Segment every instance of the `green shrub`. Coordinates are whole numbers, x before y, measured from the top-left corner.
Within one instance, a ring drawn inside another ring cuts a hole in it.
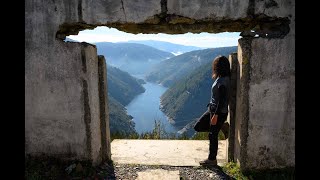
[[[208,135],[210,133],[206,132],[196,132],[195,135],[190,139],[195,140],[209,140]],[[221,132],[223,131],[219,131],[218,138],[218,140],[225,140],[225,137],[223,133]]]
[[[223,171],[230,176],[238,180],[249,180],[249,178],[243,175],[243,174],[240,169],[239,165],[233,162],[229,162],[224,166],[222,167]]]

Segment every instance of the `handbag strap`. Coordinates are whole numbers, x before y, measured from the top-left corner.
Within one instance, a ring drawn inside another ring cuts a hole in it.
[[[220,100],[219,100],[215,111],[214,114],[216,113],[219,106],[219,104]],[[210,111],[210,119],[209,124],[211,127],[211,122],[212,114]],[[214,81],[216,81],[221,77],[219,77]]]
[[[220,102],[219,100],[215,111],[214,113],[215,115],[219,106],[219,102]],[[210,111],[210,119],[209,124],[211,127],[211,122],[212,114]]]

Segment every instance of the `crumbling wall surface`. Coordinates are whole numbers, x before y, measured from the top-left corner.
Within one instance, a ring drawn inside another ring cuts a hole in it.
[[[294,14],[295,8],[295,0],[268,0],[264,1],[256,0],[255,1],[251,1],[251,4],[254,5],[254,14],[258,15],[261,14],[272,17],[292,17],[296,15]]]
[[[84,74],[83,77],[80,77],[82,82],[82,98],[80,103],[83,102],[84,106],[84,121],[86,133],[86,151],[88,155],[93,161],[96,164],[102,160],[101,157],[101,132],[100,125],[101,127],[100,115],[100,111],[99,88],[99,72],[97,51],[96,47],[86,43],[82,43],[81,57],[82,69]]]
[[[292,9],[295,5],[295,0],[270,0],[266,1],[254,0],[223,0],[225,1],[217,0],[205,0],[207,1],[199,0],[188,0],[190,1],[182,0],[167,0],[168,4],[168,14],[173,14],[185,17],[196,19],[206,19],[204,18],[212,19],[216,19],[220,20],[225,19],[227,20],[230,19],[251,18],[247,16],[258,16],[261,14],[272,17],[287,17],[292,14]]]
[[[86,142],[86,134],[84,120],[83,88],[83,84],[80,78],[83,76],[81,61],[65,60],[68,59],[81,59],[81,46],[75,43],[61,44],[62,48],[51,48],[55,51],[46,50],[46,44],[41,48],[26,47],[25,76],[25,125],[26,153],[35,154],[44,152],[48,154],[75,156],[83,158],[87,155],[84,149]]]
[[[117,21],[122,22],[139,22],[154,14],[160,13],[160,2],[154,1],[147,3],[143,1],[101,1],[43,1],[38,0],[25,2],[25,82],[25,138],[26,154],[36,155],[45,155],[68,159],[91,160],[95,165],[103,159],[110,159],[110,140],[108,110],[107,102],[98,98],[107,95],[107,89],[100,86],[100,90],[106,91],[99,94],[99,85],[106,85],[106,78],[99,76],[98,72],[103,73],[107,72],[105,66],[99,69],[96,47],[85,43],[66,43],[62,41],[64,34],[59,32],[64,30],[69,33],[75,34],[81,29],[94,27],[98,24]],[[124,8],[124,2],[128,6]],[[104,107],[98,107],[104,103]],[[100,111],[104,111],[101,116]]]
[[[228,160],[230,160],[234,161],[234,153],[235,133],[235,126],[236,116],[235,118],[236,112],[236,107],[237,89],[238,73],[239,63],[238,65],[237,53],[231,53],[228,58],[230,65],[231,72],[230,81],[230,88],[229,107],[229,111],[228,118],[230,126],[229,129],[229,136],[227,140],[228,142]]]
[[[99,23],[104,24],[111,22],[135,23],[139,23],[143,22],[148,18],[161,13],[161,5],[160,0],[134,0],[136,1],[128,0],[121,0],[117,1],[111,0],[106,1],[100,0],[98,1],[78,1],[78,6],[81,6],[81,9],[78,9],[78,13],[82,9],[81,16],[77,17],[89,24],[95,24]]]
[[[81,14],[76,10],[81,8],[77,2],[73,1],[49,1],[45,3],[41,1],[26,1],[25,24],[25,50],[26,52],[25,61],[25,139],[26,153],[37,156],[42,155],[52,156],[65,159],[71,159],[88,160],[96,164],[102,161],[103,153],[111,153],[106,150],[110,144],[106,136],[102,137],[101,130],[110,130],[101,127],[100,107],[99,90],[98,60],[96,47],[86,43],[66,43],[55,37],[62,23],[70,21],[77,21]],[[109,120],[107,116],[102,116],[105,117],[104,126],[108,126]],[[108,146],[101,146],[105,140]],[[104,156],[110,158],[110,154]],[[105,107],[104,111],[108,111]]]
[[[295,50],[295,39],[294,22],[290,25],[292,30],[285,38],[243,38],[239,40],[238,56],[240,67],[239,75],[241,83],[238,84],[237,106],[236,117],[237,115],[236,128],[235,156],[242,168],[247,170],[260,169],[275,169],[295,166],[295,58],[294,54]]]
[[[110,27],[114,27],[123,31],[133,33],[167,33],[172,34],[192,32],[198,33],[203,32],[211,32],[215,33],[227,31],[232,31],[236,32],[253,29],[267,31],[271,29],[280,33],[286,33],[288,22],[288,14],[294,5],[294,1],[288,0],[284,3],[280,1],[265,2],[246,0],[226,0],[228,1],[212,0],[205,1],[199,0],[193,0],[189,1],[181,0],[139,0],[135,1],[127,0],[119,1],[60,1],[55,3],[52,8],[47,9],[51,12],[51,17],[56,19],[59,27],[58,33],[58,37],[63,39],[66,35],[77,34],[79,30],[86,29],[91,29],[98,25],[105,25]]]
[[[99,54],[98,59],[98,65],[99,71],[98,69],[99,77],[99,90],[100,110],[100,121],[101,141],[101,157],[103,161],[106,160],[110,160],[111,158],[111,149],[110,145],[111,141],[110,134],[110,129],[108,119],[109,121],[109,111],[108,100],[107,91],[108,87],[107,82],[107,67],[105,57]]]
[[[221,1],[215,0],[193,0],[189,1],[177,0],[122,0],[116,1],[110,0],[104,1],[100,0],[56,1],[26,0],[25,5],[25,137],[26,154],[42,154],[87,160],[97,163],[109,155],[105,156],[100,153],[109,152],[110,147],[108,121],[108,109],[106,105],[100,108],[104,101],[98,98],[104,96],[98,92],[104,89],[98,86],[105,83],[99,74],[99,65],[95,46],[83,43],[66,43],[62,41],[67,35],[75,34],[84,29],[91,29],[100,25],[114,27],[127,32],[138,33],[160,33],[215,32],[234,31],[238,32],[247,31],[254,27],[256,31],[270,32],[270,38],[273,33],[286,39],[261,39],[253,40],[250,46],[254,48],[250,62],[257,60],[257,66],[264,72],[268,74],[269,70],[261,67],[258,53],[271,52],[275,51],[280,54],[269,56],[275,58],[289,58],[284,55],[285,52],[291,56],[295,53],[286,49],[286,42],[295,42],[287,36],[290,23],[290,33],[294,32],[294,26],[292,29],[292,9],[295,2],[290,0],[285,1],[277,0],[270,1],[234,0]],[[260,80],[253,76],[249,86],[256,91],[248,91],[251,103],[264,97],[258,93],[270,83],[265,77]],[[270,92],[280,95],[286,92],[282,90],[276,91],[277,87],[286,88],[284,84],[278,85],[283,77],[289,79],[288,72],[284,70],[283,76],[272,75],[275,84],[271,84],[266,94],[266,102],[275,97]],[[246,113],[254,120],[248,124],[248,129],[254,128],[250,131],[237,130],[235,134],[246,132],[250,141],[250,134],[255,135],[258,124],[255,120],[257,112],[263,107],[258,106]],[[253,141],[244,146],[240,145],[242,149],[239,153],[246,154],[246,148],[253,150],[262,143]],[[276,102],[291,102],[291,95],[285,100]],[[291,106],[287,108],[283,105],[278,108],[289,111]],[[280,117],[281,122],[292,115]],[[268,56],[263,58],[267,61],[271,61]],[[280,64],[278,69],[282,70],[283,64]],[[276,46],[280,47],[282,51],[277,51]],[[235,144],[235,153],[239,150]],[[276,132],[280,125],[271,132]],[[284,63],[290,60],[279,60]],[[268,118],[263,116],[263,121]],[[287,84],[291,89],[292,85]],[[267,110],[273,112],[271,108]],[[100,119],[105,117],[105,121]]]
[[[295,58],[293,52],[295,52],[294,37],[289,36],[283,39],[256,39],[251,42],[252,54],[250,62],[250,71],[251,69],[249,88],[249,115],[247,147],[248,154],[247,158],[248,168],[279,168],[295,165]]]
[[[252,37],[248,38],[242,38],[238,40],[238,51],[237,53],[238,57],[238,61],[239,67],[237,68],[236,89],[236,105],[235,120],[235,124],[234,153],[234,159],[241,167],[245,167],[247,156],[246,158],[247,152],[247,133],[248,125],[247,127],[248,121],[248,113],[249,107],[248,108],[249,101],[248,103],[249,76],[249,72],[250,68],[249,64],[251,53],[251,47]]]
[[[237,98],[236,113],[235,132],[234,155],[235,159],[243,170],[252,170],[275,169],[295,166],[295,55],[295,6],[294,1],[282,1],[253,1],[255,5],[254,12],[256,16],[286,17],[291,21],[287,29],[288,34],[284,35],[269,37],[269,32],[276,34],[276,29],[270,28],[272,23],[268,23],[260,24],[259,30],[265,38],[249,36],[245,36],[239,40],[238,49],[238,59],[239,63],[237,87]]]
[[[247,10],[250,4],[249,0],[243,0],[239,1],[231,0],[220,1],[216,0],[210,0],[206,1],[200,0],[192,0],[188,1],[182,0],[168,0],[168,14],[173,14],[194,19],[203,19],[207,18],[214,19],[234,19],[243,18],[247,17]]]

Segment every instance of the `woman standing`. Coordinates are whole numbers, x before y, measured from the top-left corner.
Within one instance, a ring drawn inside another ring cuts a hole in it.
[[[200,117],[198,121],[195,125],[194,129],[199,132],[204,131],[209,131],[209,138],[210,142],[209,149],[209,155],[207,159],[199,162],[202,165],[217,165],[217,159],[216,159],[218,147],[218,134],[220,130],[227,118],[228,112],[229,91],[230,87],[230,64],[228,60],[225,56],[218,56],[213,60],[212,65],[212,79],[214,79],[214,82],[211,88],[211,97],[210,101],[208,105],[208,110]],[[205,125],[206,127],[202,126]]]

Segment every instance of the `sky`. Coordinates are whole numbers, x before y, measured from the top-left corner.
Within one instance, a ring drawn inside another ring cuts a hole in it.
[[[154,40],[163,41],[190,46],[194,46],[206,48],[210,48],[232,46],[237,46],[240,32],[233,32],[231,33],[227,32],[215,34],[211,33],[206,33],[192,34],[194,33],[177,34],[173,35],[160,33],[156,34],[133,34],[120,31],[114,28],[102,27],[98,27],[93,30],[86,30],[79,32],[79,34],[75,36],[74,35],[68,36],[68,38],[82,42],[83,41],[90,43],[101,42],[125,42],[131,40]]]

